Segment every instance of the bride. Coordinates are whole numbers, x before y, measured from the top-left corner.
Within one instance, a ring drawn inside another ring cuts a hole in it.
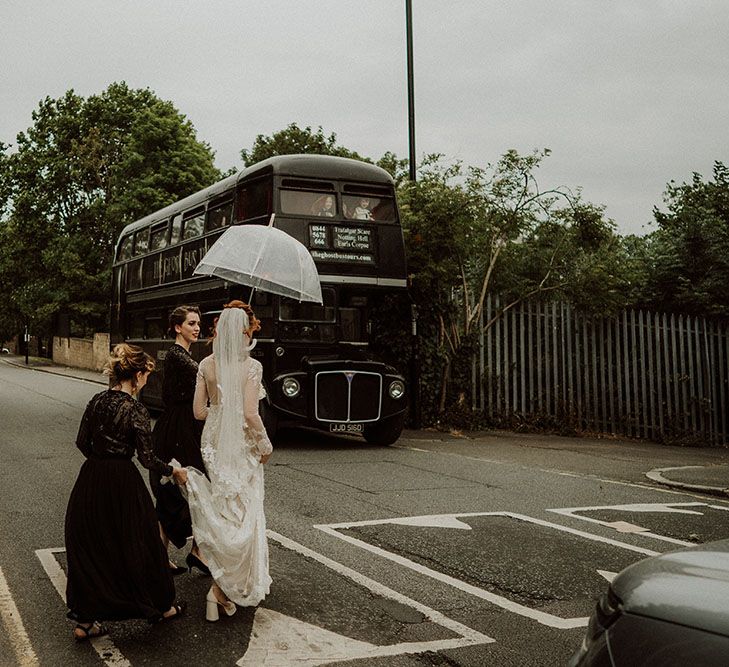
[[[262,365],[249,355],[255,344],[250,335],[261,327],[250,306],[240,301],[231,301],[224,309],[216,323],[213,344],[213,354],[202,360],[199,366],[193,408],[196,419],[206,420],[201,442],[202,455],[209,477],[193,468],[189,468],[186,488],[195,539],[210,569],[214,582],[207,595],[206,614],[207,621],[218,621],[220,606],[229,616],[236,612],[236,605],[255,606],[269,593],[271,581],[263,504],[264,498],[263,465],[271,456],[272,446],[258,412],[258,402],[262,395]]]

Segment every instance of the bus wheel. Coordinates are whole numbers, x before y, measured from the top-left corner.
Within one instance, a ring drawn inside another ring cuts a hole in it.
[[[278,416],[273,408],[270,406],[266,400],[261,400],[259,406],[259,411],[267,433],[268,437],[271,442],[274,442],[278,431]]]
[[[400,436],[404,425],[404,413],[379,422],[364,425],[364,438],[369,444],[385,446],[390,445],[396,442]]]

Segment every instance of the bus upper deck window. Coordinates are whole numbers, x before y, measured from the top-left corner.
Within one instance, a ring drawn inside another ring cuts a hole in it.
[[[223,204],[209,209],[207,213],[207,229],[208,231],[224,227],[230,224],[232,219],[232,202],[227,202]]]
[[[201,235],[204,227],[204,213],[199,214],[184,220],[182,239],[185,240]]]
[[[353,220],[376,221],[393,221],[396,219],[395,212],[394,199],[390,197],[372,196],[365,194],[359,195],[345,195],[343,198],[343,209],[344,217]]]
[[[181,240],[182,222],[182,215],[178,215],[173,218],[172,224],[172,228],[170,242],[171,245],[177,244]]]
[[[132,257],[132,236],[127,236],[122,239],[119,248],[118,254],[117,261],[127,260]]]
[[[137,255],[143,254],[147,252],[149,248],[149,229],[148,227],[135,232],[134,254]]]
[[[168,225],[166,221],[164,224],[154,227],[150,234],[149,250],[156,250],[161,249],[167,246]]]
[[[288,214],[322,217],[333,217],[337,214],[336,199],[334,193],[291,190],[283,189],[280,191],[281,213]]]

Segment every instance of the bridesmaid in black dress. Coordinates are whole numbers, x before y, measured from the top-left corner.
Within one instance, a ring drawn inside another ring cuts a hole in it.
[[[107,630],[98,621],[145,618],[151,623],[180,616],[185,608],[184,603],[174,604],[175,588],[167,565],[168,557],[159,539],[155,511],[144,481],[132,460],[135,451],[140,462],[147,468],[172,477],[179,485],[186,482],[187,470],[173,468],[154,456],[149,416],[145,407],[132,396],[143,387],[155,362],[138,347],[122,344],[115,347],[106,369],[112,388],[95,395],[86,407],[76,441],[77,446],[87,458],[82,466],[70,497],[65,520],[65,536],[68,570],[66,594],[69,618],[77,622],[73,636],[80,641],[106,634]]]
[[[202,472],[206,472],[200,450],[200,441],[204,422],[194,419],[192,405],[195,388],[198,366],[190,354],[190,346],[198,339],[200,332],[200,312],[197,307],[184,305],[176,308],[169,316],[169,330],[176,334],[175,342],[167,352],[163,369],[162,397],[164,404],[164,411],[157,421],[153,432],[155,455],[167,463],[174,458],[183,466],[193,466]],[[162,541],[166,549],[170,541],[178,548],[184,547],[188,538],[192,535],[191,519],[188,505],[177,486],[170,484],[160,484],[160,473],[150,469],[150,485],[157,501],[156,507]],[[205,574],[210,573],[200,555],[194,540],[191,551],[186,558],[188,568],[197,567]],[[186,571],[168,560],[170,569],[176,574]]]

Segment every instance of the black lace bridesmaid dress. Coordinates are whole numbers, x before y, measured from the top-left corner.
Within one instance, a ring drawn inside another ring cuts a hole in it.
[[[120,620],[143,617],[152,622],[158,620],[174,601],[175,590],[166,552],[160,539],[153,503],[143,479],[132,459],[135,452],[142,466],[168,476],[173,469],[154,456],[148,411],[129,394],[118,390],[108,390],[95,395],[86,407],[75,443],[87,459],[82,466],[70,497],[65,520],[65,540],[68,566],[67,591],[68,617],[82,624],[96,620]]]
[[[165,357],[162,396],[165,408],[155,425],[153,436],[156,456],[166,462],[175,459],[183,466],[192,466],[204,473],[205,469],[200,450],[200,441],[204,422],[195,420],[192,409],[198,366],[186,349],[176,343],[171,346]],[[173,484],[160,484],[160,476],[156,471],[150,470],[150,485],[155,496],[157,515],[166,535],[177,548],[183,548],[192,531],[189,508],[178,487]]]

